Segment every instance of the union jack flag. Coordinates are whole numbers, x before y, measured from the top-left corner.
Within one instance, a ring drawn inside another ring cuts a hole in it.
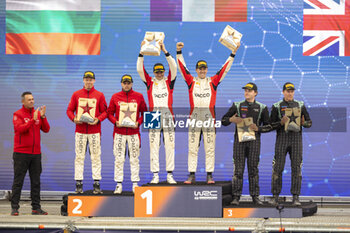
[[[304,17],[303,40],[303,56],[350,56],[350,0],[304,0]]]

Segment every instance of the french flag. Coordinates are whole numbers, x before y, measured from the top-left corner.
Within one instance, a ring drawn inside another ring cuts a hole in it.
[[[150,21],[167,22],[178,22],[182,21],[185,22],[247,22],[247,0],[150,0]]]

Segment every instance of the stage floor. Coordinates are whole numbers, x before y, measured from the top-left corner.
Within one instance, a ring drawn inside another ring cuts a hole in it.
[[[42,208],[50,214],[46,216],[31,216],[31,206],[29,201],[21,201],[20,216],[10,216],[10,204],[8,200],[0,200],[0,228],[21,228],[19,229],[38,228],[41,224],[44,228],[59,229],[63,229],[67,227],[75,227],[79,229],[122,230],[176,230],[227,231],[231,226],[237,231],[252,231],[258,229],[264,229],[267,231],[279,231],[280,223],[280,219],[261,219],[257,218],[239,219],[207,218],[132,218],[86,217],[66,217],[60,215],[60,211],[61,201],[42,201]],[[339,205],[329,205],[321,207],[319,205],[317,213],[314,216],[295,219],[282,219],[283,226],[287,231],[322,232],[350,232],[350,207],[347,205],[343,206]]]

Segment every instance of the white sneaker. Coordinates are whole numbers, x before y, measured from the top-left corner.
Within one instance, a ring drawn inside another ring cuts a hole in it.
[[[159,182],[159,174],[158,173],[154,173],[153,177],[150,183],[153,184],[158,184]]]
[[[114,194],[121,194],[122,192],[122,185],[123,184],[119,183],[116,185],[116,188],[114,192]]]
[[[135,182],[133,182],[132,190],[134,194],[135,192],[135,188],[138,187],[139,187],[137,183]]]
[[[167,183],[170,184],[176,184],[178,183],[174,180],[173,175],[172,173],[168,173],[167,176]]]

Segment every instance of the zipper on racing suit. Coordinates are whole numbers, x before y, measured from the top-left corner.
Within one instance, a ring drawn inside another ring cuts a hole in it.
[[[86,134],[88,134],[88,123],[86,123]],[[89,90],[88,92],[88,100],[89,98]],[[89,113],[89,112],[88,111],[88,113]]]

